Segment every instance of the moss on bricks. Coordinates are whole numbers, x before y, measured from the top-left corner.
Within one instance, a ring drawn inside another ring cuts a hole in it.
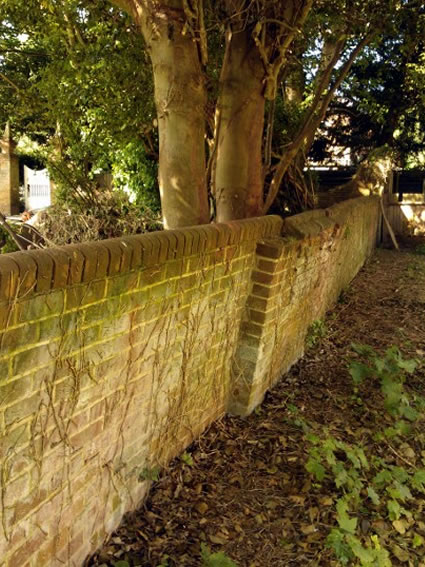
[[[64,293],[61,289],[44,294],[37,295],[25,300],[25,299],[19,301],[17,307],[17,322],[22,323],[37,320],[61,313],[64,309]]]

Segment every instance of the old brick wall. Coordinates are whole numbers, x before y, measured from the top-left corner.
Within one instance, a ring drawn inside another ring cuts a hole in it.
[[[41,251],[23,252],[0,256],[0,566],[81,565],[86,555],[98,547],[127,511],[136,507],[147,491],[149,473],[185,448],[210,422],[226,411],[245,414],[259,403],[268,387],[301,355],[308,325],[324,313],[362,265],[374,246],[378,211],[376,200],[364,198],[343,203],[325,211],[315,211],[285,220],[282,234],[282,219],[270,217],[156,233]]]

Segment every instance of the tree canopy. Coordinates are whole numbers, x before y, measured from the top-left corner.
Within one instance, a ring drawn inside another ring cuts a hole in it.
[[[220,221],[264,214],[278,201],[283,211],[295,212],[315,205],[305,168],[309,154],[322,155],[330,145],[349,146],[358,160],[378,146],[389,145],[400,164],[414,163],[423,150],[424,4],[419,0],[290,0],[286,2],[271,0],[98,0],[3,0],[0,9],[0,122],[10,121],[13,131],[38,143],[38,153],[67,193],[89,207],[98,170],[113,170],[116,183],[133,187],[142,202],[155,202],[157,164],[163,218],[166,227],[204,223],[215,217]]]

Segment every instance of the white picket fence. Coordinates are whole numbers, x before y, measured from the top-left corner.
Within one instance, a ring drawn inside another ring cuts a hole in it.
[[[25,190],[24,194],[25,198],[25,210],[35,210],[44,208],[50,206],[51,202],[51,187],[49,175],[47,169],[36,171],[24,165],[24,178]]]

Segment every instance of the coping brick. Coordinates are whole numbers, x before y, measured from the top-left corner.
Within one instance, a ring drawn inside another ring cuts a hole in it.
[[[57,248],[49,248],[43,251],[47,255],[52,259],[53,263],[52,288],[57,290],[66,286],[68,281],[68,276],[70,265],[69,257],[64,251],[63,247],[59,247]]]
[[[0,300],[8,301],[19,291],[20,295],[31,292],[46,292],[50,289],[58,289],[126,272],[139,267],[148,267],[171,260],[210,251],[248,240],[255,241],[262,236],[278,234],[281,230],[282,218],[275,216],[268,216],[178,229],[138,235],[133,235],[96,242],[69,245],[41,250],[33,250],[3,255],[0,259]]]
[[[19,265],[19,282],[17,291],[17,295],[21,297],[36,289],[37,273],[37,264],[30,254],[23,251],[16,253],[14,260]]]
[[[54,263],[53,258],[42,250],[34,250],[31,254],[31,258],[36,262],[37,266],[36,288],[35,291],[38,292],[42,292],[49,291],[52,287],[52,281],[54,270]]]
[[[16,293],[19,276],[19,267],[12,257],[17,255],[15,254],[0,255],[0,301],[8,301],[14,297]]]
[[[68,285],[76,284],[81,283],[82,279],[84,264],[84,256],[80,250],[80,245],[69,245],[62,248],[62,249],[69,259]]]

